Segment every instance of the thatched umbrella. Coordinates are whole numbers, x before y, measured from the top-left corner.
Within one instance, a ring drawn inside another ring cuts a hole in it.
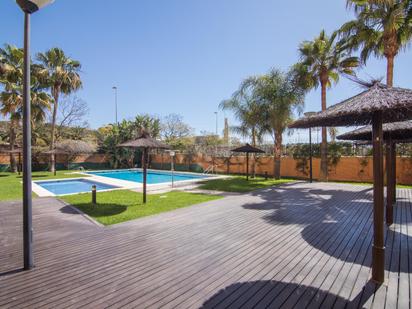
[[[56,156],[57,155],[67,155],[68,161],[70,156],[74,156],[82,154],[90,154],[96,152],[96,146],[87,142],[78,140],[65,140],[56,144],[55,149],[50,150],[42,153]],[[54,168],[55,173],[56,175],[56,168]],[[55,159],[54,162],[56,161]]]
[[[387,123],[383,124],[383,137],[385,141],[391,140],[397,143],[411,142],[412,138],[412,121],[405,121],[399,122]],[[366,126],[337,136],[337,139],[341,140],[364,141],[372,141],[372,126]]]
[[[386,144],[386,161],[387,183],[386,212],[386,221],[387,225],[393,225],[393,205],[396,201],[396,143],[410,143],[412,140],[412,121],[401,122],[387,123],[383,125],[383,137]],[[337,137],[340,140],[364,141],[368,142],[372,140],[372,126],[367,126],[359,129],[348,132]]]
[[[230,151],[240,153],[246,153],[246,179],[249,180],[249,154],[252,153],[266,153],[262,150],[257,148],[250,145],[251,144],[246,144],[246,145],[239,147]]]
[[[42,153],[44,154],[53,155],[57,157],[57,155],[66,155],[67,157],[71,154],[69,152],[59,149],[55,148],[57,149],[49,150]],[[56,168],[56,167],[53,168],[55,177],[57,173]],[[56,164],[56,161],[58,160],[54,160],[54,164]],[[68,162],[68,159],[67,160]]]
[[[390,122],[403,121],[412,119],[412,90],[392,87],[388,87],[379,83],[376,83],[367,90],[338,104],[334,105],[323,111],[309,117],[305,117],[293,123],[290,128],[305,128],[323,126],[342,126],[365,125],[372,124],[372,130],[374,177],[374,239],[372,255],[372,279],[377,282],[384,282],[384,261],[385,257],[384,238],[384,194],[383,171],[383,135],[382,124]]]
[[[4,74],[6,71],[6,65],[5,64],[0,62],[0,74]]]
[[[138,138],[118,145],[118,147],[121,147],[137,149],[143,149],[143,158],[142,162],[143,168],[143,203],[146,203],[147,179],[147,169],[148,151],[151,149],[167,149],[171,148],[167,145],[151,137],[148,131],[142,130]]]
[[[97,150],[96,149],[95,145],[89,143],[84,141],[76,140],[64,140],[64,141],[57,143],[55,147],[56,150],[65,152],[72,155],[84,154],[93,153]]]

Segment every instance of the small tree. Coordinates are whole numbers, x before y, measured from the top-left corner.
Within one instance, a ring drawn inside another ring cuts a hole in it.
[[[188,124],[184,123],[182,116],[177,114],[171,114],[161,119],[161,135],[164,141],[169,145],[175,149],[182,149],[186,146],[191,142],[192,142],[191,138],[192,136],[193,130]]]

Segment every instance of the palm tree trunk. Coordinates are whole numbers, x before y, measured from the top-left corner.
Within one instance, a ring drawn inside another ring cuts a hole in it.
[[[13,173],[16,173],[17,171],[17,166],[16,162],[15,155],[13,152],[15,148],[14,149],[16,137],[15,128],[15,124],[13,120],[11,120],[10,125],[10,134],[9,138],[10,148],[11,153],[10,154],[10,168]]]
[[[327,150],[327,129],[326,127],[322,127],[322,132],[321,153],[321,164],[320,177],[320,181],[327,181],[328,177],[328,171]],[[321,85],[322,93],[321,97],[322,101],[322,111],[326,111],[326,99],[327,101],[326,90],[327,84],[325,81],[321,81]]]
[[[394,68],[394,56],[390,55],[391,56],[387,56],[387,79],[386,83],[388,87],[393,87]]]
[[[280,132],[276,132],[275,135],[274,155],[274,178],[276,179],[280,179],[281,175],[281,165],[282,145],[282,135]]]
[[[54,102],[53,107],[52,121],[51,128],[51,135],[50,150],[54,150],[55,146],[55,135],[57,118],[57,114],[59,95],[59,89],[55,88],[53,91]],[[55,172],[55,163],[56,165],[55,159],[55,155],[51,153],[50,162],[50,166],[49,171],[51,172]]]

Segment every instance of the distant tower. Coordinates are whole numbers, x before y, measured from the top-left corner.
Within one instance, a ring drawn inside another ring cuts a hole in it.
[[[228,118],[225,118],[224,123],[224,141],[225,145],[229,146],[229,131]]]

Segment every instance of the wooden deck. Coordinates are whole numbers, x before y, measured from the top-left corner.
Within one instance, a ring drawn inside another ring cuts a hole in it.
[[[370,280],[372,228],[371,219],[371,191],[368,187],[339,184],[317,184],[297,183],[246,195],[232,196],[216,201],[106,228],[98,227],[52,198],[36,200],[34,210],[35,242],[35,269],[28,272],[19,271],[21,264],[21,206],[17,203],[0,203],[0,308],[158,308],[162,307],[173,308],[346,308],[411,308],[412,280],[412,260],[412,190],[398,190],[399,199],[395,211],[395,223],[386,235],[386,284],[376,287]]]

